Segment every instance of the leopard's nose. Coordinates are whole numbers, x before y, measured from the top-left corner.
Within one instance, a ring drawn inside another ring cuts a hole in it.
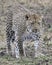
[[[32,29],[32,33],[33,32],[37,33],[37,29]]]

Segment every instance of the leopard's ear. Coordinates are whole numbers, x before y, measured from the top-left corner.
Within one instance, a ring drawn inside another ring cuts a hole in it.
[[[28,20],[30,15],[26,14],[25,17],[26,20]]]

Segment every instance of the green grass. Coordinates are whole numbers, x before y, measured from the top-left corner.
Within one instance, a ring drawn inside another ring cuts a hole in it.
[[[3,56],[1,57],[0,55],[0,65],[38,65],[40,62],[40,65],[45,65],[46,64],[46,60],[50,60],[48,61],[48,65],[52,65],[52,56],[48,57],[47,56],[39,57],[37,59],[37,57],[33,59],[29,58],[21,57],[23,58],[17,59],[10,56]]]

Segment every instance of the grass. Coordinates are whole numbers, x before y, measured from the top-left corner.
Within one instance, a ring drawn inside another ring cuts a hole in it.
[[[48,65],[52,65],[52,56],[48,57],[47,56],[39,57],[37,59],[37,57],[33,59],[29,58],[21,57],[23,58],[17,59],[12,57],[7,55],[8,56],[3,56],[1,57],[0,55],[0,65],[36,65],[40,64],[41,65],[45,65],[46,64],[46,60],[48,60]]]

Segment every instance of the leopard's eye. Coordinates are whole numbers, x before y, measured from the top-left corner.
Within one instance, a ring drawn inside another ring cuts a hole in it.
[[[35,22],[31,22],[31,25],[35,24],[33,23]]]
[[[27,21],[29,17],[26,15],[25,17]]]
[[[40,25],[39,21],[38,24]]]

